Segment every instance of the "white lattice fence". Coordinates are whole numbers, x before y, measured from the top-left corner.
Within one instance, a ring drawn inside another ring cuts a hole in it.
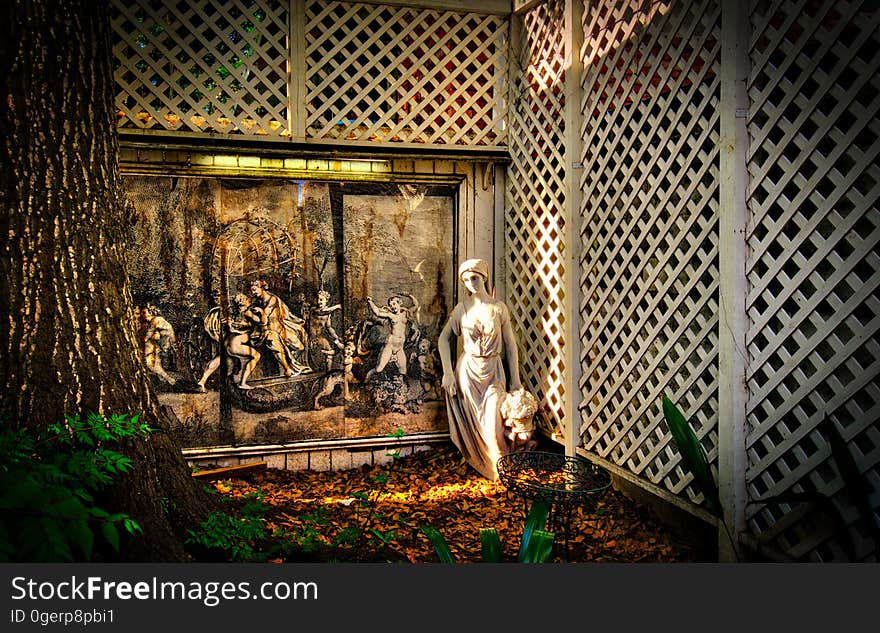
[[[114,55],[116,63],[115,77],[118,88],[116,99],[120,128],[157,129],[176,131],[229,133],[266,136],[286,136],[290,134],[288,119],[288,72],[287,68],[288,4],[277,0],[233,0],[181,2],[174,0],[113,0]]]
[[[564,199],[565,164],[564,113],[565,106],[564,75],[564,29],[563,2],[556,0],[540,5],[522,15],[522,34],[511,86],[510,143],[512,162],[509,173],[505,219],[506,249],[508,256],[507,299],[517,325],[524,385],[540,396],[547,415],[538,417],[540,427],[547,432],[557,432],[562,422],[565,393],[564,335],[566,318],[572,309],[564,292],[565,236]]]
[[[880,78],[880,40],[878,11],[861,2],[787,1],[752,5],[751,71],[749,79],[750,115],[748,265],[749,358],[748,385],[747,483],[751,504],[746,508],[750,531],[796,558],[810,560],[878,559],[869,525],[875,519],[858,510],[858,489],[845,490],[841,466],[831,455],[828,433],[819,426],[826,414],[846,442],[875,512],[880,502],[880,264],[877,245],[880,240],[880,163]],[[806,504],[768,505],[754,500],[788,492],[817,491],[832,498],[849,529],[838,529],[829,511]]]
[[[714,467],[717,461],[718,351],[718,227],[720,2],[630,2],[586,2],[584,14],[583,147],[582,314],[581,447],[636,476],[698,503],[702,500],[669,437],[658,400],[663,392],[677,402],[691,419]]]
[[[504,100],[508,19],[501,16],[354,3],[307,2],[305,34],[308,70],[306,88],[307,136],[314,138],[371,141],[393,141],[451,145],[498,145],[504,142],[505,105]]]

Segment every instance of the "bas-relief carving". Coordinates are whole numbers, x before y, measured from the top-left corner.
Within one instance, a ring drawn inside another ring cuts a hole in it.
[[[138,218],[131,235],[132,253],[130,274],[144,361],[150,370],[161,402],[171,408],[180,422],[175,430],[185,447],[384,435],[400,428],[409,433],[447,429],[436,342],[452,299],[452,197],[426,194],[425,188],[388,186],[376,194],[365,185],[350,187],[331,183],[172,178],[130,176],[126,184]]]

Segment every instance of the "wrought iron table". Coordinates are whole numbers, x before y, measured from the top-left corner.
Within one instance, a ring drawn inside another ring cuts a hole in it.
[[[548,528],[563,537],[566,561],[569,559],[569,533],[572,514],[575,508],[581,508],[589,512],[595,509],[596,502],[611,487],[611,477],[608,471],[582,458],[541,451],[523,451],[504,455],[497,462],[499,477],[507,491],[523,498],[525,506],[538,499],[547,503],[550,509]]]

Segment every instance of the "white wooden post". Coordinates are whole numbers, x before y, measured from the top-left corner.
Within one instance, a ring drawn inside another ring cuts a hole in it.
[[[496,172],[496,193],[495,248],[493,260],[496,282],[497,296],[507,300],[508,285],[507,281],[509,252],[507,247],[506,222],[506,212],[508,203],[507,194],[507,168],[497,167]],[[506,132],[509,136],[512,127],[516,97],[514,92],[518,77],[522,70],[518,62],[520,57],[523,38],[522,18],[513,13],[509,15],[507,49],[506,53],[507,67],[504,97],[507,109]],[[505,172],[499,180],[498,172]],[[523,371],[522,357],[519,370]],[[513,138],[508,141],[513,148]],[[522,355],[522,346],[519,351]]]
[[[748,98],[747,91],[749,26],[746,5],[736,0],[723,0],[722,10],[721,89],[721,125],[719,237],[720,307],[719,332],[719,377],[718,474],[719,494],[726,524],[733,542],[723,526],[719,526],[719,561],[735,561],[738,556],[738,535],[744,531],[746,494],[745,479],[746,462],[745,441],[747,392],[745,380],[747,316],[745,307],[747,288],[745,271],[747,210],[746,199],[748,176],[746,167]]]
[[[305,40],[305,0],[291,0],[290,23],[289,65],[288,75],[290,102],[288,110],[288,116],[292,139],[300,141],[306,140],[307,130],[306,100],[307,96],[306,79],[308,73]]]
[[[582,22],[583,0],[565,0],[565,87],[565,150],[564,161],[565,204],[564,208],[565,228],[564,247],[567,255],[563,259],[565,268],[564,283],[566,312],[564,333],[565,353],[564,445],[566,455],[573,457],[580,442],[580,417],[579,403],[581,368],[580,303],[581,299],[580,276],[580,254],[581,196],[580,181],[583,169],[581,129],[582,125],[581,108],[582,93],[581,86],[583,71],[580,55],[584,37]]]

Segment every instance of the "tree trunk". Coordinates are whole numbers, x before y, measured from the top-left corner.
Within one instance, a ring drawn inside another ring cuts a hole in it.
[[[160,561],[186,560],[182,537],[210,511],[212,502],[192,476],[179,448],[169,434],[167,420],[150,388],[135,339],[133,306],[125,270],[125,226],[133,221],[119,172],[108,3],[90,0],[6,0],[2,9],[0,69],[3,92],[0,107],[0,151],[3,159],[0,224],[0,317],[0,423],[33,427],[63,420],[65,415],[138,413],[157,430],[144,440],[130,441],[124,450],[135,462],[131,471],[110,492],[107,508],[128,513],[142,525],[146,537],[124,544],[124,559]]]

